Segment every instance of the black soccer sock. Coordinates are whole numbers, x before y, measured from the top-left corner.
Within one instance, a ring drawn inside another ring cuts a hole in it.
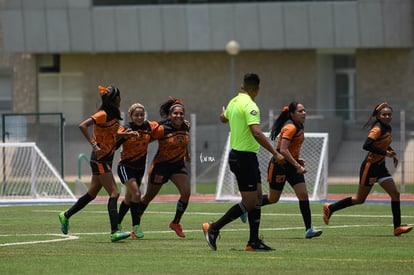
[[[115,233],[118,229],[118,220],[117,203],[117,199],[119,198],[109,198],[107,206],[110,221],[111,229],[111,234]]]
[[[173,218],[173,223],[180,223],[181,218],[185,211],[188,205],[188,203],[185,203],[180,200],[177,203],[176,209],[176,213],[174,219]]]
[[[92,201],[94,199],[88,194],[90,193],[86,193],[86,194],[79,198],[77,202],[68,210],[65,213],[65,217],[69,219],[70,217],[78,212],[85,207],[88,203]]]
[[[212,224],[212,229],[215,230],[219,230],[227,224],[238,218],[244,213],[246,212],[244,205],[241,203],[233,205],[218,221],[217,221]]]
[[[130,208],[132,223],[133,226],[138,225],[140,224],[140,220],[138,216],[138,203],[132,202],[130,204]]]
[[[259,229],[261,217],[261,206],[257,205],[253,210],[248,213],[248,217],[250,232],[249,241],[253,242],[257,242],[259,239]]]
[[[391,207],[393,218],[393,223],[395,229],[401,225],[401,216],[400,205],[400,201],[391,201]]]
[[[124,200],[123,200],[120,205],[118,216],[118,224],[121,224],[123,220],[123,219],[130,208],[130,205],[126,204]],[[132,203],[131,204],[132,206]]]
[[[270,202],[267,194],[264,194],[262,197],[262,206],[263,206],[271,204]]]
[[[348,197],[330,205],[329,208],[331,212],[332,213],[339,210],[349,207],[353,205],[352,201],[352,197]]]
[[[138,212],[138,224],[140,224],[142,216],[148,206],[148,205],[142,202],[140,202],[137,204]]]
[[[312,224],[311,219],[311,212],[309,202],[309,200],[300,200],[299,203],[300,212],[301,212],[304,223],[306,230],[310,229]]]

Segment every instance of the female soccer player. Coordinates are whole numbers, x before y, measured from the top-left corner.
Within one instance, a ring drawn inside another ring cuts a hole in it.
[[[140,218],[138,214],[138,204],[141,200],[140,188],[143,176],[145,171],[148,145],[152,139],[158,139],[163,132],[159,130],[159,124],[154,121],[149,121],[145,119],[145,109],[143,105],[139,103],[134,103],[129,107],[128,114],[131,121],[123,128],[126,131],[137,132],[136,136],[121,138],[116,142],[118,147],[122,144],[122,149],[120,159],[118,165],[118,175],[121,181],[127,188],[124,200],[120,203],[118,227],[121,228],[122,221],[129,209],[131,210],[132,226],[131,237],[134,239],[145,237],[140,226]]]
[[[180,224],[180,220],[188,205],[191,191],[190,181],[185,163],[185,161],[190,161],[188,151],[190,123],[184,119],[185,115],[184,105],[182,101],[174,98],[170,98],[160,106],[160,116],[165,119],[160,122],[160,131],[162,131],[162,136],[158,138],[158,150],[153,160],[149,173],[147,189],[139,204],[139,217],[143,214],[148,205],[158,193],[164,183],[170,180],[175,184],[180,193],[180,197],[177,204],[175,217],[168,226],[180,237],[184,239],[185,235]]]
[[[283,107],[282,111],[279,116],[275,121],[272,127],[270,136],[271,140],[276,140],[278,136],[277,150],[285,157],[285,164],[279,164],[272,158],[269,163],[268,170],[269,194],[263,196],[263,205],[277,203],[281,195],[286,181],[292,186],[299,201],[299,205],[305,227],[305,238],[311,238],[320,236],[323,232],[312,227],[311,213],[306,185],[304,175],[306,171],[303,160],[299,158],[301,147],[304,140],[304,124],[306,117],[306,112],[303,104],[296,102],[292,102],[287,106]]]
[[[96,113],[79,124],[79,129],[92,146],[92,151],[90,159],[90,164],[92,172],[91,184],[86,194],[79,198],[77,202],[68,210],[59,214],[59,218],[61,225],[62,234],[67,234],[69,227],[69,218],[82,209],[97,196],[103,186],[109,195],[108,205],[107,205],[111,228],[111,241],[114,242],[130,237],[130,233],[122,232],[117,229],[118,222],[117,201],[119,195],[111,168],[116,145],[116,141],[118,134],[124,136],[131,136],[136,133],[118,133],[119,124],[119,120],[122,120],[119,108],[121,99],[119,89],[114,86],[103,87],[99,86],[99,88],[102,104]],[[93,126],[93,137],[91,138],[89,131],[89,126]]]
[[[374,184],[378,182],[383,189],[388,193],[391,199],[391,208],[393,219],[394,235],[399,236],[412,230],[412,226],[401,225],[400,198],[400,194],[392,177],[385,165],[386,157],[393,158],[395,167],[397,167],[398,161],[397,154],[391,147],[392,138],[391,133],[392,108],[385,102],[376,105],[369,119],[363,128],[370,126],[370,130],[363,146],[364,150],[368,151],[367,155],[363,161],[360,168],[360,178],[359,185],[356,197],[348,197],[336,202],[332,204],[325,203],[323,206],[323,219],[325,224],[329,224],[329,220],[332,214],[337,211],[351,206],[364,203]]]

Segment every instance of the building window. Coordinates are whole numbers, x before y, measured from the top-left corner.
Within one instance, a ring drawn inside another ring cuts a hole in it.
[[[0,113],[4,113],[11,112],[12,110],[12,80],[11,73],[9,72],[4,72],[4,73],[0,71]]]
[[[148,5],[148,4],[152,5],[173,4],[201,4],[230,3],[243,3],[266,2],[324,2],[331,1],[329,2],[336,1],[358,1],[356,0],[93,0],[93,6],[101,6],[124,5]]]
[[[52,55],[53,54],[47,54],[45,55],[39,55],[38,60],[39,68],[39,72],[42,73],[49,73],[47,72],[54,73],[59,73],[60,71],[60,55],[56,54]]]
[[[342,117],[346,121],[355,122],[355,105],[356,85],[355,62],[355,55],[336,55],[333,60],[334,66],[335,80],[336,102],[336,108],[337,116]]]
[[[54,112],[62,112],[64,115],[66,124],[72,125],[77,124],[83,119],[83,95],[82,91],[83,83],[83,75],[80,73],[61,73],[57,74],[49,73],[39,74],[39,112],[45,113]]]

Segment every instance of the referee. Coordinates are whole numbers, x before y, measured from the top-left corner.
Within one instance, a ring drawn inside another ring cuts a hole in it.
[[[246,73],[244,77],[241,89],[237,96],[231,99],[226,110],[223,106],[220,116],[221,123],[229,123],[230,131],[230,144],[232,149],[229,154],[229,164],[231,171],[235,174],[242,200],[229,209],[217,222],[205,223],[202,226],[208,245],[214,250],[216,250],[216,240],[222,227],[238,218],[248,212],[250,235],[246,248],[247,251],[270,251],[274,249],[264,244],[259,238],[259,231],[261,212],[261,204],[262,192],[259,165],[257,155],[261,145],[270,152],[278,162],[283,160],[283,156],[277,152],[265,136],[260,127],[260,111],[254,100],[258,94],[260,81],[259,76],[253,73]]]

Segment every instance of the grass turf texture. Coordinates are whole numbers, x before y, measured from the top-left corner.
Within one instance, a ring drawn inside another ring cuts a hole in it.
[[[338,184],[328,184],[328,194],[342,194],[346,193],[349,194],[353,194],[357,192],[358,186],[357,184],[336,183]],[[201,194],[216,194],[216,183],[214,182],[212,183],[197,183],[196,188],[196,193]],[[164,184],[159,193],[160,195],[165,194],[176,194],[178,193],[177,189],[173,183],[169,182]],[[405,185],[405,193],[414,193],[414,183]],[[375,184],[371,192],[385,193],[385,191],[377,184]],[[75,185],[73,182],[69,182],[68,185],[73,192],[75,192]],[[107,196],[106,191],[102,188],[99,195],[103,196]],[[118,190],[121,190],[122,183],[118,183]],[[89,182],[85,182],[86,185],[89,186]],[[398,184],[397,186],[399,189],[400,187]]]
[[[218,251],[213,251],[207,246],[201,227],[202,222],[213,221],[220,217],[233,203],[191,203],[181,222],[186,236],[185,240],[178,237],[167,227],[175,212],[175,203],[154,203],[149,206],[141,222],[145,237],[139,240],[126,239],[117,243],[111,243],[109,237],[109,222],[105,204],[91,204],[70,219],[70,236],[76,239],[62,241],[66,236],[61,235],[58,213],[69,206],[63,205],[0,207],[0,266],[1,274],[301,274],[414,274],[414,260],[413,256],[414,232],[398,237],[393,236],[391,211],[389,204],[365,204],[345,209],[333,215],[329,226],[322,224],[322,203],[311,203],[314,226],[325,231],[320,238],[305,239],[302,219],[300,215],[297,203],[281,203],[264,207],[260,232],[266,244],[275,248],[275,252],[250,252],[244,251],[248,238],[248,225],[242,223],[239,219],[227,225],[221,232],[221,238],[217,240]],[[401,205],[403,223],[414,224],[413,205]],[[124,229],[129,230],[132,222],[128,213],[123,223]]]

